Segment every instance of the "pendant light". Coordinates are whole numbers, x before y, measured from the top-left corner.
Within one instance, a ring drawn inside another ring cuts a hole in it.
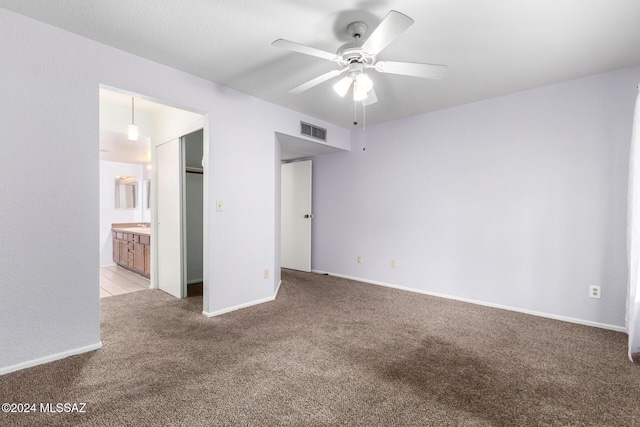
[[[137,141],[138,139],[138,128],[135,124],[134,119],[134,99],[132,96],[132,122],[128,127],[128,140],[133,141]]]

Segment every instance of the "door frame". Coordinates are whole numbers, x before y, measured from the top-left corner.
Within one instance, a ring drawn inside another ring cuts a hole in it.
[[[280,249],[281,253],[280,262],[282,268],[288,268],[311,273],[312,248],[313,196],[313,159],[300,159],[298,160],[281,162],[280,183],[281,187],[280,196],[280,217],[281,225],[280,229],[281,241]],[[291,194],[296,196],[296,208],[301,207],[299,203],[303,201],[305,205],[304,213],[296,210],[300,217],[287,215],[292,209],[284,209],[283,200],[291,201]],[[293,183],[297,191],[284,193],[283,185],[284,168],[289,168],[288,176],[294,173],[294,181],[288,180],[289,184]],[[285,225],[283,218],[292,221],[298,221],[299,226],[304,226],[304,233],[296,227],[295,231]],[[301,187],[301,182],[308,183],[308,187]],[[285,243],[294,241],[292,246]],[[288,239],[284,238],[286,229]],[[292,247],[299,250],[292,251]]]

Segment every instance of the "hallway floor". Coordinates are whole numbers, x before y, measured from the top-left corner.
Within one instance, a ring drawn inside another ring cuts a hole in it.
[[[140,291],[149,289],[149,280],[141,276],[117,266],[102,267],[100,269],[100,298],[108,297],[116,295]]]

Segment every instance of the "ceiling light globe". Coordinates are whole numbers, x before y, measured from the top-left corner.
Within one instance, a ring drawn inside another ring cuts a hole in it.
[[[366,99],[368,95],[367,96],[367,91],[362,90],[358,85],[354,85],[354,92],[353,97],[354,101],[362,101]]]
[[[358,88],[366,93],[368,93],[373,87],[373,82],[367,74],[363,73],[360,73],[356,78],[355,83]]]
[[[340,80],[333,86],[334,90],[340,97],[344,97],[351,86],[352,80],[349,76],[346,76]]]

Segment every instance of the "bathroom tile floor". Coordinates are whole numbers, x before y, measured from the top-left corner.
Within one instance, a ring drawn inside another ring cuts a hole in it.
[[[114,265],[115,266],[100,267],[100,298],[121,294],[140,291],[149,289],[149,280],[134,273]]]

